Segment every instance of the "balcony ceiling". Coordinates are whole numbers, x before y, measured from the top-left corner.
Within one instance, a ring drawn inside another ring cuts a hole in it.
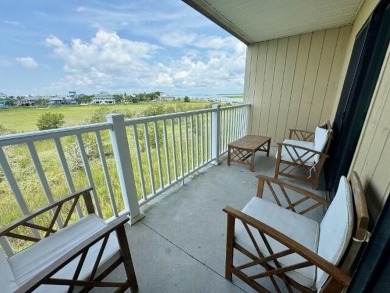
[[[272,39],[300,34],[335,27],[351,24],[352,23],[363,0],[253,0],[182,0],[245,43],[250,44]]]

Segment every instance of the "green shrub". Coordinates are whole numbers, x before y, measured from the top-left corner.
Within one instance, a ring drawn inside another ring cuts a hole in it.
[[[163,104],[160,104],[156,105],[149,106],[145,109],[143,110],[142,115],[142,116],[146,117],[151,116],[161,115],[167,113]]]
[[[52,113],[48,112],[41,115],[40,116],[36,124],[39,130],[53,129],[58,128],[64,125],[65,121],[64,120],[64,115],[60,113]]]
[[[187,96],[184,97],[184,102],[190,102],[190,98]]]

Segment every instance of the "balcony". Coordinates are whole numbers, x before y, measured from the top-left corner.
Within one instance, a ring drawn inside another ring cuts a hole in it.
[[[274,150],[268,159],[263,153],[256,154],[256,165],[255,172],[251,172],[248,168],[235,164],[228,167],[224,158],[219,166],[210,166],[198,171],[196,175],[182,186],[164,194],[158,199],[143,206],[142,211],[146,215],[141,221],[127,229],[128,236],[141,292],[256,292],[237,278],[233,278],[233,283],[228,282],[224,277],[226,230],[226,215],[221,210],[227,205],[242,208],[248,200],[256,194],[257,181],[255,177],[257,173],[273,176],[275,163]],[[317,219],[321,217],[321,212],[309,215]],[[312,188],[307,184],[301,184],[307,188]]]
[[[272,176],[274,171],[276,149],[271,149],[270,157],[257,153],[255,172],[234,163],[228,168],[226,160],[227,143],[245,135],[249,109],[248,104],[223,108],[216,106],[211,109],[126,120],[120,115],[110,115],[105,123],[54,130],[4,136],[0,138],[0,159],[2,175],[3,206],[8,205],[10,213],[1,219],[3,226],[6,218],[10,221],[66,194],[88,185],[94,187],[94,200],[97,213],[108,222],[122,214],[129,214],[133,225],[127,227],[127,233],[141,292],[251,292],[250,288],[238,279],[231,283],[224,279],[225,239],[226,217],[222,210],[227,204],[240,209],[256,192],[256,172]],[[23,248],[5,239],[0,239],[3,251],[9,256]],[[120,278],[123,273],[119,268],[109,278]],[[320,220],[322,214],[312,212],[310,216]],[[20,165],[29,172],[20,174]],[[54,176],[51,165],[60,171]],[[80,206],[76,212],[83,214]]]

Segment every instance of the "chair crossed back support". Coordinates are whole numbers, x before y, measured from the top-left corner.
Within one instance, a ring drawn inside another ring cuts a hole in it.
[[[252,198],[241,211],[228,206],[222,210],[227,213],[227,233],[225,277],[231,281],[234,274],[259,292],[280,292],[284,289],[292,293],[294,287],[302,292],[340,292],[350,284],[353,266],[362,244],[367,240],[368,213],[363,191],[357,174],[353,172],[351,180],[353,193],[346,177],[341,177],[338,192],[330,205],[328,201],[310,192],[276,179],[258,175],[258,192],[257,197]],[[328,205],[329,207],[321,223],[316,222],[305,215],[316,208]],[[263,198],[267,187],[268,194],[275,202]],[[271,284],[266,287],[265,278]]]
[[[125,215],[117,218],[108,224],[95,214],[93,202],[91,196],[91,188],[87,188],[48,205],[32,213],[27,215],[5,227],[0,229],[1,244],[8,243],[10,249],[13,243],[24,249],[7,257],[0,253],[0,287],[2,292],[72,292],[89,291],[95,287],[110,287],[117,288],[118,293],[130,288],[132,292],[138,292],[138,287],[124,225],[130,219]],[[125,266],[126,280],[118,282],[103,281],[111,272],[121,264]]]
[[[275,174],[275,179],[279,176],[284,176],[301,180],[311,183],[314,189],[317,187],[319,182],[321,169],[327,157],[332,137],[332,131],[329,120],[323,127],[317,126],[314,132],[304,130],[290,129],[289,139],[285,139],[282,143],[278,143],[278,149],[276,157]]]

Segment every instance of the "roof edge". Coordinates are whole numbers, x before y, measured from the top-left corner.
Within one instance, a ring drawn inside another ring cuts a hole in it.
[[[195,0],[181,0],[191,7],[209,19],[215,23],[223,29],[244,43],[244,44],[249,45],[255,43],[252,39],[240,30],[236,28],[233,24],[221,15],[216,12],[211,6],[207,5],[207,3],[203,1]]]

